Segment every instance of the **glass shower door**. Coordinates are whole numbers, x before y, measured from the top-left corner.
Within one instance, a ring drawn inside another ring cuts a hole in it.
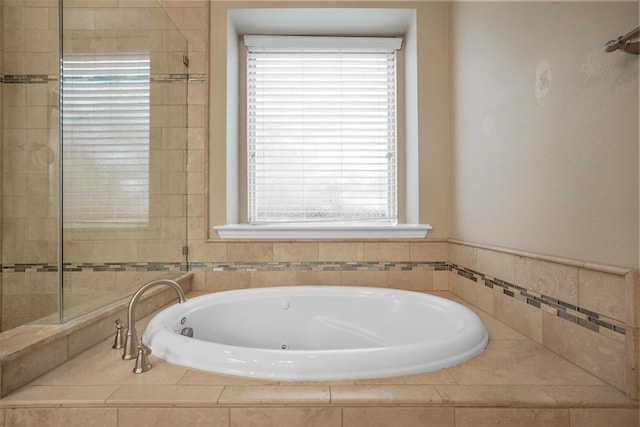
[[[186,220],[187,92],[188,75],[186,67],[187,41],[159,5],[147,1],[144,7],[67,7],[63,9],[61,97],[61,200],[63,319],[67,320],[128,295],[149,280],[186,271]]]

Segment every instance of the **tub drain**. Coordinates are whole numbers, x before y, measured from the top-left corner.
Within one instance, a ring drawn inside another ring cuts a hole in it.
[[[280,348],[283,350],[285,350],[289,347],[285,344],[281,344]]]

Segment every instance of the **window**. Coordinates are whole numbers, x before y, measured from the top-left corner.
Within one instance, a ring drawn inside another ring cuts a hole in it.
[[[399,38],[252,36],[244,36],[247,49],[247,155],[249,223],[254,224],[293,222],[376,222],[393,226],[397,221],[397,196],[396,51],[403,41]]]
[[[66,226],[95,226],[102,227],[146,225],[149,215],[149,137],[150,115],[150,62],[148,54],[101,53],[97,54],[66,54],[63,60],[62,123],[64,144],[63,151],[64,196],[63,211]]]

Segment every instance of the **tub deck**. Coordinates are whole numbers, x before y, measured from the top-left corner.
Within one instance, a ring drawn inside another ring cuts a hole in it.
[[[153,370],[141,375],[132,374],[134,361],[121,361],[121,351],[111,350],[112,338],[106,340],[0,400],[0,426],[99,426],[118,427],[147,425],[158,426],[298,426],[310,427],[439,426],[445,427],[542,426],[596,427],[638,426],[638,402],[627,399],[623,393],[448,292],[432,292],[468,306],[479,315],[489,330],[490,344],[484,353],[460,365],[429,373],[380,379],[322,382],[277,382],[239,378],[206,373],[167,363],[151,356]],[[140,334],[152,316],[139,321],[137,328]]]

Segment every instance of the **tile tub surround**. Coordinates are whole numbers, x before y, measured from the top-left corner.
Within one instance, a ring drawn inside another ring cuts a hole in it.
[[[4,397],[14,390],[72,358],[106,338],[113,340],[115,333],[115,320],[119,318],[126,321],[128,304],[131,297],[127,297],[62,324],[39,325],[35,324],[21,326],[0,334],[0,397]],[[137,306],[136,316],[144,316],[177,299],[175,292],[164,287],[156,287],[145,293]],[[191,288],[192,274],[165,274],[154,278],[170,278],[178,281],[187,293]]]
[[[632,398],[638,399],[638,293],[637,272],[629,269],[598,265],[452,241],[449,248],[449,264],[451,271],[449,279],[449,290],[499,319],[530,338],[624,391]]]
[[[637,398],[637,377],[632,374],[637,368],[638,327],[632,296],[627,296],[628,290],[638,288],[636,283],[624,277],[625,270],[612,267],[587,266],[583,263],[571,262],[456,243],[398,241],[376,242],[247,242],[214,243],[223,262],[191,262],[188,269],[194,272],[193,290],[212,291],[269,286],[308,285],[340,285],[388,287],[418,291],[449,290],[500,319],[537,342]],[[186,270],[186,266],[165,264],[117,263],[99,264],[88,263],[64,266],[75,274],[104,275],[143,270],[172,271]],[[6,267],[46,272],[46,266],[38,265],[28,266],[18,265]]]
[[[476,358],[457,366],[429,373],[392,378],[350,381],[293,383],[246,379],[206,373],[167,363],[152,356],[153,370],[142,375],[132,374],[133,361],[120,361],[120,352],[111,349],[111,338],[104,340],[53,370],[0,400],[0,418],[6,426],[48,425],[91,426],[176,425],[233,427],[257,425],[342,427],[373,426],[435,426],[450,427],[507,425],[512,426],[553,426],[586,427],[606,425],[614,427],[638,426],[638,405],[619,391],[484,312],[448,292],[432,292],[467,305],[479,315],[489,330],[491,341],[486,351]],[[152,316],[139,321],[137,327],[141,331]]]

